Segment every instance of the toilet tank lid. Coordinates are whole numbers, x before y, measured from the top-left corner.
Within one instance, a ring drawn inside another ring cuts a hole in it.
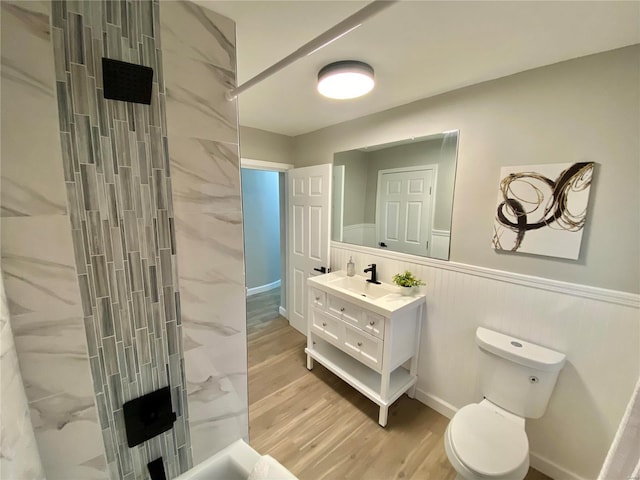
[[[543,371],[559,371],[564,365],[566,356],[562,353],[497,332],[479,326],[476,332],[476,341],[480,348],[506,359],[525,366]]]

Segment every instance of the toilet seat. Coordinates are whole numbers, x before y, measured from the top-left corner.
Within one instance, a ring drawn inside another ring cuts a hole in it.
[[[527,436],[523,425],[501,414],[498,409],[492,408],[479,404],[470,404],[459,410],[452,419],[447,430],[449,444],[458,461],[478,476],[493,478],[508,477],[516,471],[524,470],[523,478],[528,467],[529,459],[529,448]]]

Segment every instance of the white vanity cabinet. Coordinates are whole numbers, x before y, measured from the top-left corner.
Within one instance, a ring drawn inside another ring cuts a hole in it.
[[[344,271],[308,278],[309,288],[307,346],[307,369],[312,370],[314,359],[380,406],[379,425],[386,426],[389,406],[406,391],[413,399],[417,378],[417,366],[422,319],[424,314],[425,296],[403,296],[392,285],[376,285],[367,283],[364,276],[346,277]],[[410,369],[402,366],[410,360]]]

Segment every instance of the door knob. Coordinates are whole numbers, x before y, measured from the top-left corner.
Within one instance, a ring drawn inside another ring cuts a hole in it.
[[[326,267],[322,266],[318,268],[314,268],[314,272],[315,271],[325,274],[323,273],[327,273],[327,271]]]

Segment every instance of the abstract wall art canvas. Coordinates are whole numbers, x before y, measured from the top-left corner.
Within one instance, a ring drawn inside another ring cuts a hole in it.
[[[498,198],[492,243],[496,250],[512,251],[578,260],[583,230],[585,225],[590,189],[594,168],[593,162],[538,165],[526,165],[503,167],[501,171]]]

